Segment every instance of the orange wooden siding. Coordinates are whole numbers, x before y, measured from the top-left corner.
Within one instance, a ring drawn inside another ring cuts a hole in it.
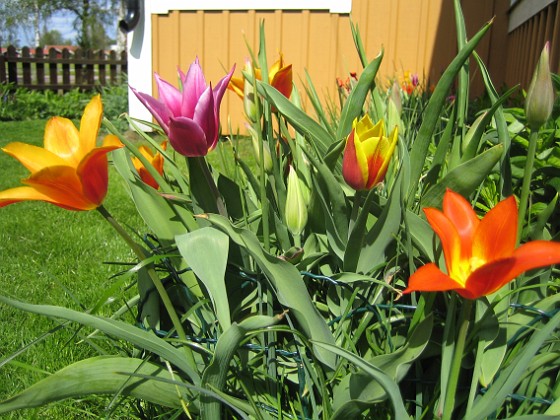
[[[336,98],[336,76],[345,77],[351,70],[360,73],[361,66],[351,34],[350,19],[358,25],[368,57],[372,60],[383,48],[384,57],[377,82],[388,84],[391,78],[402,77],[404,71],[416,72],[426,86],[435,83],[457,52],[455,19],[452,0],[352,0],[352,15],[313,10],[283,11],[279,10],[263,11],[172,11],[167,14],[152,14],[153,69],[165,79],[175,81],[177,65],[185,71],[197,55],[208,80],[216,83],[235,62],[238,76],[249,54],[246,43],[257,53],[260,21],[264,21],[266,37],[268,64],[272,64],[282,51],[285,62],[293,64],[294,80],[301,93],[306,70],[324,101]],[[510,84],[521,82],[527,83],[542,45],[541,39],[555,37],[558,50],[558,13],[557,2],[539,14],[537,24],[533,19],[508,36],[507,31],[509,0],[464,0],[463,5],[468,35],[472,36],[484,23],[495,17],[493,28],[480,44],[477,51],[489,68],[497,87],[501,87],[505,81]],[[227,92],[222,105],[222,125],[227,128],[227,116],[231,117],[233,132],[242,127],[244,121],[241,100],[232,92]],[[473,88],[476,93],[482,93],[482,84],[473,71]]]

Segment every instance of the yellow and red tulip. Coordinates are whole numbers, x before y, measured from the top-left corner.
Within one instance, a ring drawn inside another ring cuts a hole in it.
[[[44,148],[18,142],[8,144],[2,150],[17,159],[31,172],[30,176],[21,182],[25,185],[0,192],[0,207],[18,202],[35,200],[48,202],[65,209],[74,210],[91,210],[100,206],[106,196],[108,185],[108,168],[107,153],[124,146],[115,135],[107,135],[100,147],[96,147],[97,136],[102,116],[102,100],[97,94],[87,105],[83,114],[79,131],[69,119],[58,117],[51,118],[47,123],[44,136]]]
[[[291,94],[293,85],[292,65],[284,65],[283,56],[281,53],[279,59],[269,68],[268,80],[269,84],[275,88],[286,97],[289,98]],[[244,98],[245,84],[246,83],[245,78],[234,78],[232,77],[230,82],[228,88],[233,91],[242,99]],[[261,69],[255,68],[254,70],[256,79],[261,81],[262,79]]]
[[[385,129],[383,119],[374,125],[368,115],[359,120],[355,119],[352,126],[352,130],[347,138],[343,158],[343,164],[342,171],[344,179],[350,186],[356,190],[369,190],[384,180],[387,169],[397,143],[398,135],[398,130],[395,125],[389,137],[386,137]]]
[[[518,217],[516,199],[512,196],[500,202],[480,220],[467,200],[451,190],[446,190],[443,201],[443,211],[432,208],[424,208],[428,221],[441,241],[446,264],[446,273],[442,272],[433,262],[421,267],[410,277],[408,286],[403,293],[409,293],[413,291],[455,291],[463,297],[469,299],[475,299],[495,292],[522,273],[529,270],[560,263],[560,243],[545,241],[531,241],[516,248]]]
[[[137,148],[140,152],[156,170],[160,175],[163,175],[163,170],[164,160],[162,154],[156,151],[155,154],[149,147],[142,145]],[[157,190],[159,186],[155,179],[145,167],[142,163],[139,158],[133,156],[132,162],[139,175],[143,182],[149,185]],[[166,150],[167,146],[167,142],[165,140],[161,145],[162,149]]]

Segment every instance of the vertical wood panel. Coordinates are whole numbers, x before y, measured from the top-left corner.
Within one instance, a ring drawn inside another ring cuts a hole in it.
[[[174,11],[166,15],[153,15],[153,68],[165,78],[175,80],[176,65],[185,70],[198,54],[207,78],[215,83],[236,62],[238,77],[249,54],[245,42],[258,54],[260,21],[264,21],[268,62],[269,67],[283,52],[285,62],[293,65],[295,81],[303,95],[302,83],[306,68],[321,98],[336,96],[336,77],[346,77],[349,71],[361,72],[361,65],[351,36],[350,19],[358,26],[368,59],[373,59],[383,47],[385,56],[377,80],[384,85],[390,78],[402,76],[403,70],[415,73],[428,84],[435,84],[457,52],[455,21],[452,2],[448,0],[353,0],[352,15],[339,15],[317,10],[284,11],[280,10],[236,11]],[[551,66],[557,71],[560,58],[560,8],[556,2],[507,35],[507,23],[509,0],[462,0],[469,38],[495,14],[496,18],[490,33],[482,40],[477,51],[489,68],[495,84],[499,89],[504,84],[528,83],[537,57],[546,39],[551,39]],[[225,116],[230,113],[237,127],[242,119],[242,102],[231,93],[225,93],[222,123],[226,123]],[[475,82],[472,86],[478,93],[482,93],[482,83]],[[473,75],[479,72],[473,65]]]

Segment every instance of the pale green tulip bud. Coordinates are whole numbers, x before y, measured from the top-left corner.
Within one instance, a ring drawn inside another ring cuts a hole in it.
[[[549,52],[550,46],[548,41],[544,47],[538,62],[530,85],[527,94],[525,106],[526,117],[529,125],[533,130],[538,130],[548,119],[551,115],[554,103],[554,92],[549,63]]]
[[[303,191],[302,190],[302,186],[296,171],[291,165],[290,167],[287,184],[287,194],[285,212],[286,223],[288,228],[294,236],[301,234],[307,224],[308,212]]]
[[[261,147],[260,142],[263,140],[260,140],[258,134],[253,127],[246,123],[246,127],[251,136],[251,140],[257,163],[260,165],[261,158],[260,157],[260,153]],[[268,173],[272,172],[273,164],[269,145],[265,143],[262,145],[264,160],[263,164],[264,166],[264,170]]]
[[[248,119],[252,122],[256,122],[258,113],[257,112],[257,105],[255,97],[255,89],[252,83],[253,79],[253,70],[251,62],[248,59],[245,64],[244,73],[251,78],[250,79],[246,79],[244,83],[243,101],[244,111]]]

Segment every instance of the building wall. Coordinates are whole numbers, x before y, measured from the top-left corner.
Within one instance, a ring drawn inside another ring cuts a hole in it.
[[[378,83],[389,83],[390,78],[401,77],[406,70],[417,74],[427,87],[435,83],[457,52],[455,21],[452,0],[346,0],[330,1],[300,0],[296,2],[283,0],[289,7],[285,10],[265,9],[267,1],[257,2],[264,10],[221,10],[218,6],[211,10],[176,10],[164,8],[150,10],[151,1],[147,1],[142,52],[135,51],[139,55],[149,56],[142,66],[142,84],[149,80],[151,85],[139,90],[155,89],[151,72],[158,72],[165,80],[176,81],[178,66],[185,71],[197,55],[208,80],[216,82],[235,62],[238,76],[249,54],[247,44],[256,52],[258,48],[260,21],[264,22],[269,65],[283,52],[285,62],[293,65],[294,79],[301,92],[306,71],[324,100],[336,98],[336,76],[343,77],[353,71],[360,73],[361,66],[351,34],[350,20],[358,26],[368,56],[371,60],[383,49],[384,57],[378,79]],[[483,24],[494,17],[493,27],[476,50],[488,66],[496,86],[501,87],[506,80],[511,84],[515,78],[526,80],[508,68],[508,57],[516,55],[505,46],[512,35],[508,36],[509,0],[463,0],[463,6],[468,36],[472,36]],[[231,91],[225,95],[222,107],[222,125],[228,127],[227,115],[231,117],[233,132],[243,125],[242,103]],[[484,90],[477,72],[473,66],[472,86],[474,94],[480,94]],[[517,66],[526,68],[524,73],[531,73],[537,58],[534,53]],[[253,0],[229,0],[230,9]],[[310,7],[305,10],[294,9],[299,3]],[[207,8],[220,0],[206,0]],[[132,74],[130,83],[134,86],[133,81],[141,77]],[[557,0],[553,5],[557,14]],[[195,3],[182,1],[182,5]],[[343,5],[337,9],[334,4]]]

